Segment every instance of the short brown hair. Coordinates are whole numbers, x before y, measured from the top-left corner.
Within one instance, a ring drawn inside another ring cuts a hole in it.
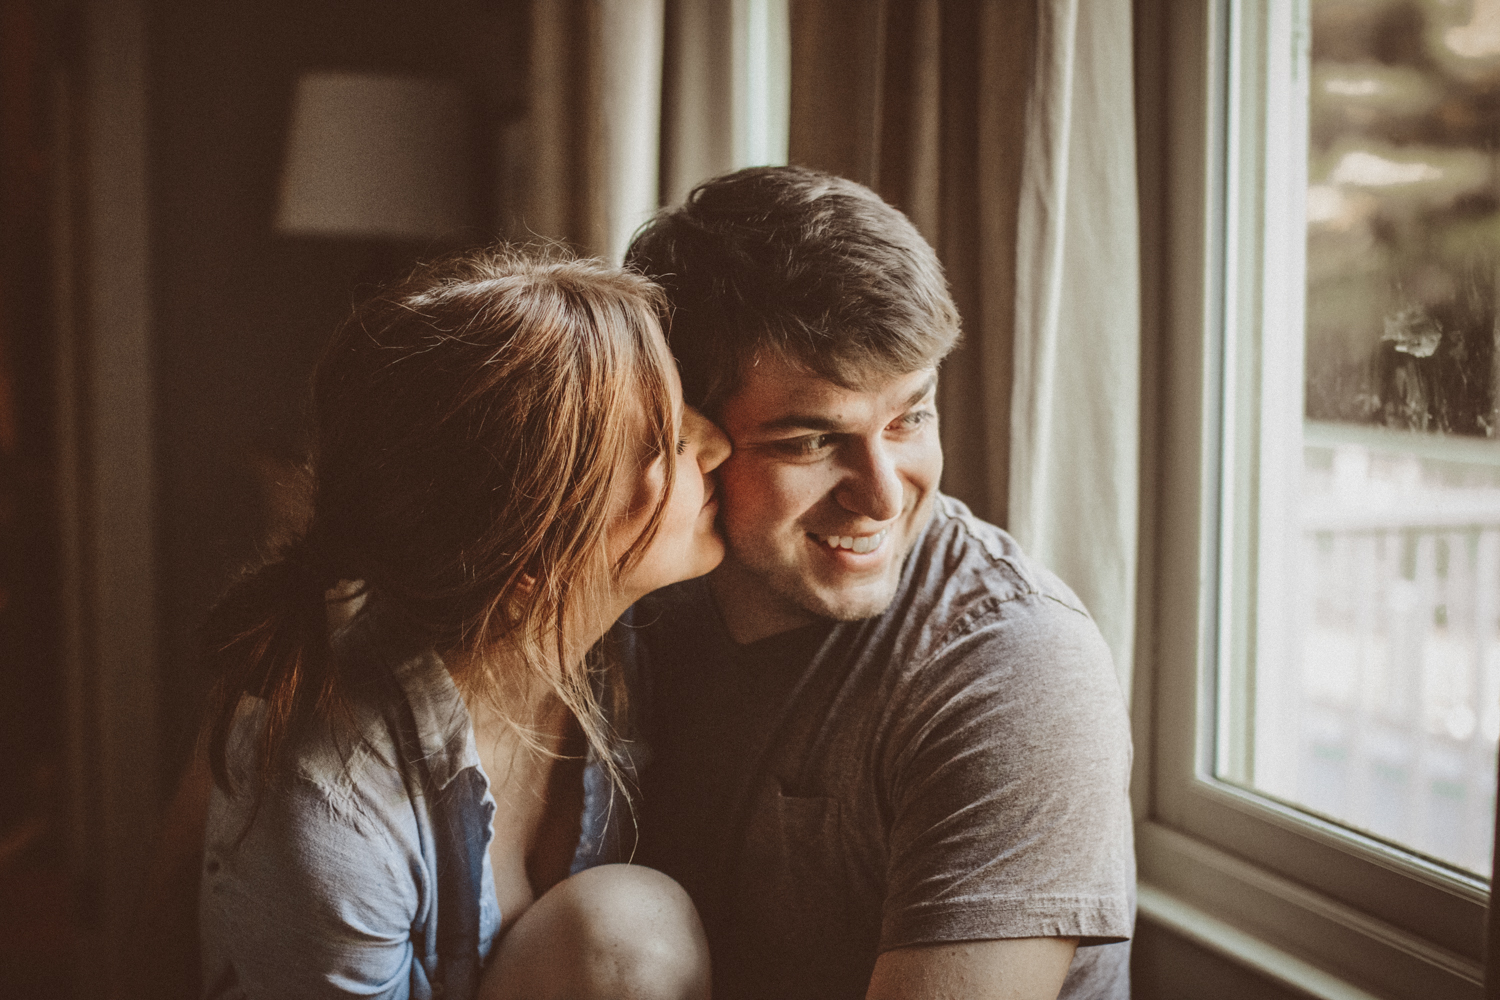
[[[846,179],[799,166],[749,168],[698,184],[682,205],[663,210],[635,237],[625,263],[663,285],[671,301],[670,344],[680,364],[686,400],[712,415],[737,386],[742,367],[764,352],[849,388],[872,375],[904,374],[939,362],[958,341],[960,321],[936,255],[907,218],[868,188]]]
[[[502,250],[466,253],[431,264],[358,304],[330,341],[313,375],[313,511],[304,537],[238,581],[210,615],[204,631],[206,660],[219,677],[208,748],[216,779],[227,789],[226,742],[242,693],[267,699],[267,721],[258,745],[257,792],[294,762],[287,749],[308,728],[336,723],[361,691],[382,690],[382,682],[330,653],[323,592],[341,580],[362,580],[380,614],[419,649],[480,651],[500,639],[518,643],[529,668],[570,707],[605,766],[613,766],[591,663],[561,645],[570,613],[600,606],[615,576],[628,569],[654,537],[668,498],[664,490],[645,529],[618,561],[609,560],[607,532],[615,486],[660,456],[671,484],[675,459],[668,358],[659,332],[662,292],[644,277],[595,262]],[[483,656],[464,658],[479,675],[455,677],[466,689],[492,696],[511,679],[486,676]]]

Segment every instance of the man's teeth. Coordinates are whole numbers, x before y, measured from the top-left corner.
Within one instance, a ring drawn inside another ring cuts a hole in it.
[[[888,529],[872,535],[858,536],[822,535],[815,536],[823,543],[832,548],[849,549],[856,553],[867,553],[878,549],[888,533]]]

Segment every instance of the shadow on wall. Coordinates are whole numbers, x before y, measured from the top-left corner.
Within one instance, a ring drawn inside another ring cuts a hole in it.
[[[1163,930],[1146,920],[1138,920],[1132,944],[1131,970],[1133,1000],[1200,1000],[1211,997],[1215,1000],[1302,1000],[1304,994],[1289,989],[1225,958],[1199,947],[1180,936]],[[1150,984],[1150,990],[1142,990],[1137,984]]]
[[[86,729],[70,737],[64,649],[62,476],[71,459],[62,420],[87,412],[96,401],[80,398],[64,413],[60,325],[87,290],[66,285],[97,247],[82,245],[89,229],[66,214],[89,193],[80,165],[86,154],[108,162],[115,141],[146,162],[149,288],[129,290],[149,300],[150,411],[124,423],[151,425],[154,557],[164,750],[155,788],[170,788],[194,738],[199,708],[209,682],[195,667],[195,629],[235,568],[279,541],[295,521],[304,406],[311,364],[359,287],[398,268],[410,254],[495,239],[505,214],[494,139],[525,109],[527,4],[453,0],[417,5],[386,0],[242,3],[141,0],[128,6],[141,12],[145,82],[131,94],[145,103],[144,151],[129,133],[85,136],[84,109],[65,104],[87,81],[86,12],[111,6],[11,0],[0,8],[0,303],[0,760],[0,996],[66,996],[78,965],[77,935],[96,934],[101,892],[69,872],[70,835],[109,826],[99,816],[69,816],[68,739],[89,750],[105,736]],[[317,69],[444,79],[472,98],[478,124],[472,163],[481,191],[471,225],[443,244],[278,233],[273,222],[297,80]]]

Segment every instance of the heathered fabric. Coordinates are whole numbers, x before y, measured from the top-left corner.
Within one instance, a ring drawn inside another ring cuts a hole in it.
[[[940,495],[932,521],[907,560],[895,601],[876,619],[816,625],[742,647],[730,641],[703,580],[681,584],[646,598],[614,635],[635,681],[636,723],[651,752],[643,774],[640,860],[680,880],[696,901],[710,937],[718,998],[863,998],[877,953],[906,945],[1034,936],[1078,936],[1083,940],[1060,996],[1126,998],[1135,870],[1127,789],[1131,752],[1126,712],[1107,648],[1077,597],[1055,576],[1027,559],[1007,533],[973,517],[961,503]]]

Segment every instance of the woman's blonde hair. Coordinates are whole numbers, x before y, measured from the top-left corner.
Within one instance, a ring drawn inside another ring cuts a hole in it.
[[[241,578],[212,612],[205,628],[204,654],[219,678],[208,734],[210,760],[217,782],[230,788],[225,748],[241,694],[264,697],[269,708],[256,752],[257,797],[267,780],[291,768],[288,746],[311,727],[332,724],[373,681],[330,651],[323,594],[339,580],[358,580],[400,630],[431,649],[471,652],[478,675],[458,678],[467,689],[492,697],[510,680],[486,675],[484,651],[500,641],[518,645],[528,669],[575,714],[591,747],[619,781],[601,702],[597,661],[565,647],[570,617],[607,607],[613,582],[639,558],[657,531],[668,498],[664,488],[641,534],[612,562],[606,543],[613,497],[632,494],[633,479],[660,457],[670,489],[675,457],[667,356],[657,323],[664,307],[660,290],[645,278],[589,260],[500,249],[462,254],[425,266],[356,306],[326,348],[313,376],[313,507],[306,534],[271,561]]]

